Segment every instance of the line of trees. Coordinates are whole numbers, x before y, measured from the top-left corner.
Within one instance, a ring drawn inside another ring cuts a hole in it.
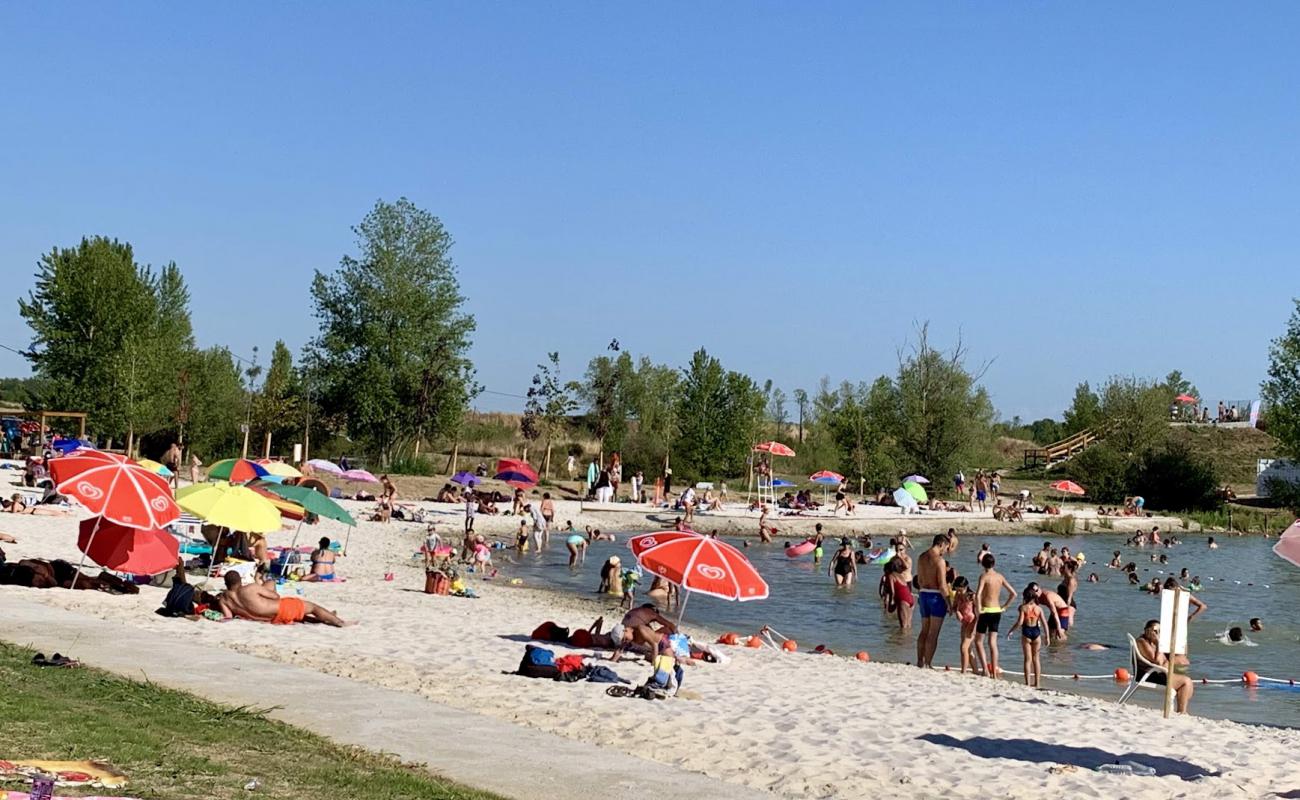
[[[400,454],[454,434],[477,388],[467,355],[475,320],[465,312],[450,253],[452,239],[438,219],[404,198],[393,203],[379,202],[355,229],[358,253],[344,256],[335,270],[316,273],[310,292],[320,327],[296,366],[288,346],[277,340],[265,371],[253,356],[244,358],[221,346],[198,348],[191,329],[189,291],[175,262],[157,270],[137,262],[130,244],[103,237],[88,237],[72,248],[56,248],[40,258],[33,288],[18,306],[33,335],[27,354],[35,379],[7,387],[13,398],[34,409],[87,411],[90,431],[105,446],[123,446],[153,456],[177,440],[205,459],[286,447],[288,443],[334,436],[387,465]]]

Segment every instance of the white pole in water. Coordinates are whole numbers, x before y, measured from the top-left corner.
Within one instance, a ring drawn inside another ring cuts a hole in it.
[[[1173,591],[1173,611],[1171,624],[1169,650],[1167,657],[1167,664],[1165,692],[1163,711],[1164,718],[1169,719],[1173,698],[1174,659],[1177,648],[1177,640],[1179,629],[1179,613],[1182,589],[1180,585],[1175,584]]]

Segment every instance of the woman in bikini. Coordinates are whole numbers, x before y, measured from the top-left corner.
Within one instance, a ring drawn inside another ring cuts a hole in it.
[[[1018,619],[1009,631],[1007,636],[1009,640],[1017,629],[1021,629],[1025,684],[1036,688],[1040,686],[1041,678],[1040,650],[1044,633],[1042,622],[1042,614],[1035,585],[1031,584],[1023,593]]]
[[[318,549],[311,554],[311,573],[302,579],[308,582],[333,582],[336,578],[334,569],[335,565],[335,555],[330,546],[330,538],[322,537],[318,543]]]

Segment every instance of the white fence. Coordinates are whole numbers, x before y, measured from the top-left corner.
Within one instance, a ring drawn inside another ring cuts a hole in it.
[[[1257,479],[1256,492],[1259,497],[1268,497],[1267,483],[1272,480],[1280,480],[1292,483],[1300,483],[1300,464],[1282,459],[1257,459]]]

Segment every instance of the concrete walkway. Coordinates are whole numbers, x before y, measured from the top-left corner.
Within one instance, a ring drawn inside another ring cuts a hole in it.
[[[451,780],[513,798],[572,800],[576,797],[640,800],[649,795],[703,797],[718,800],[765,797],[772,795],[603,748],[438,704],[415,696],[215,647],[206,647],[6,595],[0,607],[0,639],[50,653],[56,650],[88,664],[133,679],[145,679],[231,706],[277,707],[268,716],[319,734],[339,743],[391,754],[404,761],[427,764],[431,770]]]

